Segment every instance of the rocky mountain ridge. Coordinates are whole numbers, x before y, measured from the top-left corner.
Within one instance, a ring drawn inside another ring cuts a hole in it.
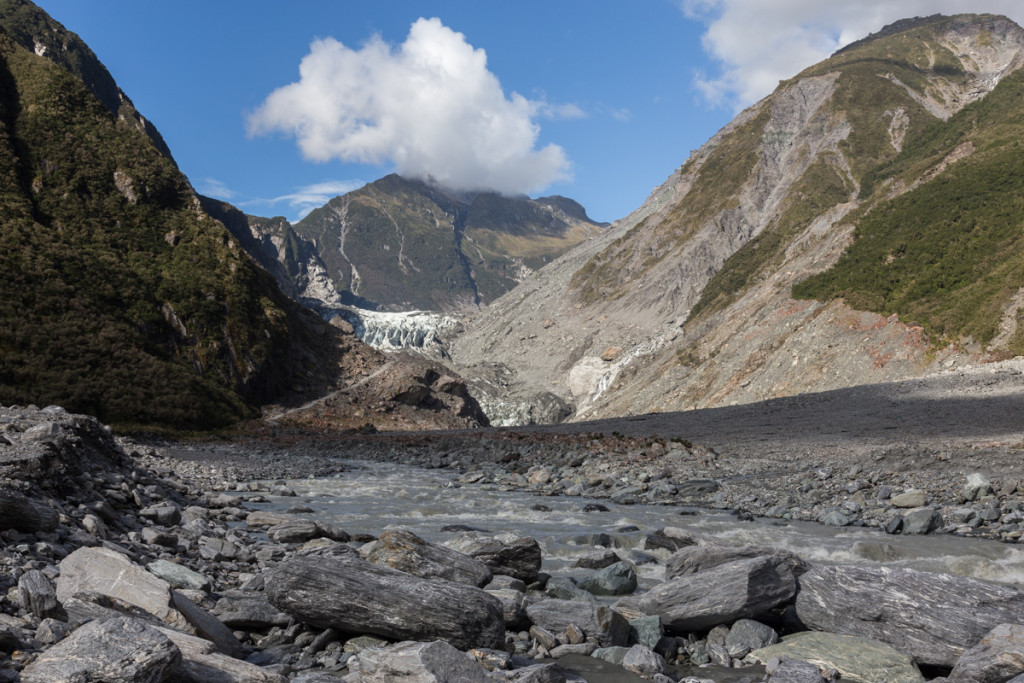
[[[488,303],[569,248],[600,233],[604,225],[591,220],[581,205],[565,197],[508,197],[488,192],[456,193],[391,174],[350,193],[336,197],[292,226],[282,217],[270,219],[240,215],[231,216],[225,222],[262,265],[275,275],[284,290],[315,307],[345,304],[372,310],[454,312]]]
[[[450,343],[455,361],[488,374],[498,362],[510,377],[505,394],[528,402],[536,395],[554,394],[575,405],[575,419],[721,405],[913,376],[983,353],[1014,354],[1010,336],[972,341],[962,327],[941,327],[923,316],[901,322],[901,308],[853,308],[839,297],[793,299],[792,285],[836,265],[868,216],[882,215],[901,194],[919,192],[980,148],[1012,149],[1013,135],[981,140],[955,114],[966,109],[969,117],[997,90],[1011,112],[1017,87],[1014,77],[1024,60],[1024,32],[1008,18],[970,15],[919,19],[900,23],[849,47],[779,86],[776,92],[745,111],[697,151],[631,215],[548,266],[466,322],[466,331]],[[1024,279],[989,300],[1006,306]],[[917,150],[938,139],[926,160]],[[902,169],[900,177],[884,176],[884,169]],[[1016,328],[1012,314],[1005,326]]]

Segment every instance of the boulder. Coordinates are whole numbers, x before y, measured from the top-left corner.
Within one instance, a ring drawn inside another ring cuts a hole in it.
[[[382,533],[365,559],[375,564],[384,565],[423,578],[436,578],[479,587],[485,586],[492,580],[492,573],[489,567],[480,560],[442,546],[430,544],[418,536],[406,530],[387,530]]]
[[[0,531],[10,529],[28,533],[43,531],[52,531],[58,527],[60,519],[59,514],[56,509],[30,499],[16,491],[5,489],[0,489]]]
[[[605,605],[567,600],[547,599],[528,605],[526,609],[528,616],[534,624],[555,634],[563,633],[570,625],[574,625],[584,633],[588,640],[593,640],[603,647],[627,644],[629,635],[629,625],[623,616]]]
[[[21,683],[82,683],[92,681],[102,681],[106,683],[157,683],[164,681],[181,660],[181,653],[169,638],[154,627],[136,619],[121,617],[113,619],[94,621],[79,628],[63,640],[41,654],[21,672]]]
[[[635,644],[624,655],[621,665],[624,669],[645,678],[649,678],[656,674],[664,673],[667,667],[665,659],[644,645]]]
[[[734,561],[759,557],[769,557],[777,567],[786,567],[795,576],[799,576],[809,570],[810,565],[796,554],[786,550],[753,546],[726,546],[715,544],[703,544],[684,547],[672,554],[666,562],[665,577],[669,578],[696,573]]]
[[[502,605],[498,599],[477,588],[438,579],[424,579],[363,560],[351,549],[340,546],[328,552],[296,555],[278,564],[266,575],[266,593],[271,604],[301,621],[323,628],[336,628],[343,631],[370,634],[398,640],[444,640],[461,649],[474,647],[501,648],[504,644],[504,627]]]
[[[483,536],[476,532],[469,532],[445,542],[446,547],[479,560],[489,567],[496,574],[503,574],[515,577],[529,584],[537,580],[541,565],[542,559],[540,546],[536,540],[514,534],[501,534],[494,536]]]
[[[631,594],[637,589],[637,575],[631,563],[625,561],[621,561],[597,571],[580,580],[578,587],[594,595],[610,596]]]
[[[889,501],[892,506],[900,508],[917,508],[925,506],[927,502],[927,493],[922,490],[912,489],[899,494],[892,496]]]
[[[962,683],[1001,683],[1024,673],[1024,625],[1016,624],[1000,624],[983,637],[981,641],[962,655],[957,661],[948,679]]]
[[[860,637],[814,632],[801,632],[784,637],[780,643],[752,651],[749,656],[762,663],[767,663],[774,659],[793,659],[811,663],[819,667],[838,670],[842,680],[863,683],[922,683],[924,680],[911,657],[896,650],[885,643]]]
[[[188,624],[171,603],[171,589],[168,582],[148,572],[143,568],[134,564],[126,556],[105,547],[79,548],[60,562],[61,573],[56,582],[57,599],[62,603],[80,593],[97,593],[111,597],[142,609],[167,624],[180,629],[189,630]]]
[[[725,647],[731,657],[741,659],[746,656],[749,652],[775,644],[779,641],[778,634],[770,627],[759,622],[747,619],[740,619],[732,625],[725,639]]]
[[[989,479],[985,474],[978,472],[968,474],[963,490],[963,495],[966,500],[971,501],[976,501],[986,496],[992,495],[994,492]]]
[[[903,515],[903,525],[901,533],[908,535],[921,535],[930,533],[943,525],[943,520],[941,514],[937,511],[927,507],[911,510]]]
[[[914,657],[918,663],[950,667],[968,649],[974,646],[992,629],[1001,624],[1018,622],[1024,608],[1024,593],[1013,588],[972,578],[930,573],[905,568],[839,565],[827,567],[816,567],[800,578],[800,589],[796,601],[796,614],[809,629],[869,638],[887,643],[896,649]]]
[[[18,579],[18,594],[20,603],[24,609],[41,619],[51,618],[66,619],[66,612],[58,601],[54,585],[47,576],[38,570],[29,570]]]
[[[618,556],[615,552],[609,549],[597,550],[585,554],[576,560],[575,567],[593,569],[602,569],[616,563],[621,561],[622,558]]]
[[[661,616],[663,625],[668,631],[685,632],[697,631],[761,614],[792,599],[796,591],[796,580],[787,566],[777,564],[771,557],[757,557],[719,565],[712,570],[679,576],[661,584],[629,603],[643,613]]]
[[[443,641],[429,642],[402,642],[387,648],[369,648],[362,651],[349,662],[349,669],[357,673],[361,683],[392,683],[399,680],[405,683],[439,683],[449,681],[464,683],[485,683],[488,675],[481,666],[451,645]]]

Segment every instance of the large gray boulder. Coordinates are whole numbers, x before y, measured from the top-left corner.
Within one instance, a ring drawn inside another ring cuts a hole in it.
[[[781,642],[752,652],[749,656],[762,663],[767,663],[774,659],[791,659],[810,663],[824,669],[836,669],[841,674],[841,680],[859,683],[923,683],[924,679],[918,670],[912,658],[884,643],[861,637],[814,632],[801,632],[784,637]]]
[[[810,629],[869,638],[890,644],[896,649],[914,657],[920,664],[952,666],[965,651],[978,643],[990,630],[1003,623],[1016,623],[1024,612],[1024,593],[1013,588],[972,578],[925,572],[905,568],[840,565],[825,567],[816,567],[800,578],[800,590],[796,600],[796,614]]]
[[[61,573],[56,582],[57,599],[63,604],[78,594],[95,593],[111,597],[142,609],[170,626],[188,631],[192,630],[186,620],[173,606],[171,600],[171,589],[169,583],[135,564],[122,554],[106,548],[79,548],[60,562]]]
[[[666,562],[665,577],[669,578],[698,573],[718,566],[739,560],[760,557],[768,557],[778,566],[786,566],[794,576],[799,576],[810,569],[810,565],[796,554],[786,550],[756,546],[727,546],[715,544],[701,544],[684,547],[672,554]]]
[[[367,562],[344,545],[326,553],[297,555],[280,563],[266,574],[266,593],[271,604],[301,621],[323,628],[334,628],[348,632],[371,634],[398,640],[445,640],[463,651],[472,647],[501,648],[504,644],[504,627],[502,605],[498,599],[477,588],[438,579],[423,579],[397,570]]]
[[[758,557],[727,563],[706,571],[676,577],[631,600],[630,605],[647,615],[660,615],[666,631],[692,632],[730,623],[738,619],[753,617],[791,600],[796,592],[796,581],[788,567],[768,557]]]
[[[486,672],[478,663],[444,641],[428,642],[402,642],[387,648],[366,648],[349,662],[349,669],[356,673],[360,683],[441,683],[450,681],[464,683],[484,683],[488,680]]]
[[[1016,624],[1000,624],[993,629],[976,645],[967,651],[958,659],[949,676],[949,680],[961,683],[1001,683],[1024,673],[1024,625]]]
[[[489,567],[494,574],[501,574],[515,577],[529,584],[537,580],[542,562],[541,548],[536,540],[510,533],[491,536],[481,535],[477,532],[466,532],[445,542],[446,547],[479,560]]]
[[[63,640],[44,652],[21,672],[21,683],[157,683],[164,681],[181,660],[181,652],[168,637],[149,624],[136,619],[122,617],[113,619],[89,622]]]
[[[574,625],[582,631],[588,640],[594,640],[602,647],[627,645],[629,636],[629,623],[618,613],[607,606],[591,603],[567,600],[547,599],[528,605],[526,609],[528,617],[534,624],[555,634],[564,633],[570,625]]]
[[[372,563],[387,566],[423,578],[436,578],[481,587],[485,586],[492,580],[492,571],[482,561],[448,548],[431,544],[411,532],[404,530],[388,530],[383,532],[366,557]]]
[[[633,593],[636,589],[638,580],[636,572],[632,564],[626,561],[621,561],[597,571],[581,579],[578,584],[580,588],[594,595],[625,595]]]

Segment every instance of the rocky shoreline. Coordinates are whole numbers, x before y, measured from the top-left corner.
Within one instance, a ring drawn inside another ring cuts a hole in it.
[[[451,472],[453,484],[629,502],[734,509],[738,522],[755,515],[884,528],[893,533],[962,533],[1019,542],[1024,505],[1012,467],[999,479],[977,472],[951,477],[948,462],[964,455],[923,445],[868,449],[829,467],[799,459],[741,457],[678,438],[628,437],[621,434],[493,431],[335,438],[260,428],[231,441],[178,442],[117,440],[93,418],[31,408],[0,408],[0,681],[350,681],[580,681],[564,663],[584,655],[614,664],[619,680],[702,681],[945,680],[1006,681],[1019,674],[1024,627],[1016,624],[1024,594],[1010,586],[890,567],[814,566],[782,549],[728,546],[673,527],[646,530],[645,548],[669,551],[663,583],[637,593],[635,567],[611,548],[580,560],[592,572],[581,581],[541,573],[541,549],[533,539],[466,532],[435,546],[407,532],[381,529],[377,537],[359,537],[297,514],[247,511],[241,502],[289,493],[283,479],[344,473],[348,459],[397,461]],[[1014,458],[1014,450],[995,446],[979,454],[989,462]]]

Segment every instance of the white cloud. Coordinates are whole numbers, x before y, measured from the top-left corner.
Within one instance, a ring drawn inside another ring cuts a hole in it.
[[[536,150],[539,128],[533,118],[543,115],[573,115],[582,111],[531,101],[516,93],[506,97],[496,76],[487,69],[485,52],[468,44],[464,36],[443,25],[439,19],[418,19],[403,44],[394,48],[376,36],[356,51],[331,38],[316,40],[300,65],[300,80],[275,90],[247,120],[250,136],[279,131],[295,136],[304,157],[316,161],[336,160],[376,164],[393,163],[398,174],[432,180],[455,189],[488,189],[511,194],[532,192],[569,176],[569,163],[562,147],[551,144]]]
[[[704,22],[707,28],[702,40],[704,50],[719,66],[718,73],[710,75],[698,73],[695,77],[696,87],[713,106],[744,107],[770,93],[783,80],[827,57],[837,49],[869,34],[898,19],[936,14],[981,13],[1003,14],[1020,23],[1024,23],[1024,5],[1018,0],[848,0],[824,1],[820,0],[678,0],[687,17]]]

